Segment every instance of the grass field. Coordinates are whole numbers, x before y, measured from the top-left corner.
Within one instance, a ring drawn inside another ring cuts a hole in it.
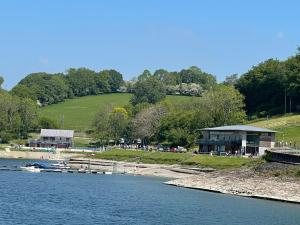
[[[63,129],[73,129],[79,132],[82,132],[88,130],[96,113],[108,105],[121,106],[128,104],[132,95],[127,93],[115,93],[113,94],[107,94],[95,96],[89,96],[72,99],[69,99],[62,103],[48,106],[41,108],[40,115],[51,118],[55,120],[60,124],[63,124]],[[186,96],[167,96],[166,101],[172,102],[179,101],[184,101],[191,98]]]
[[[144,163],[165,164],[176,164],[197,166],[204,167],[209,167],[217,169],[221,169],[238,168],[242,166],[253,166],[262,163],[263,161],[259,159],[255,159],[245,158],[218,156],[200,155],[195,155],[188,153],[181,153],[159,152],[133,151],[124,150],[112,150],[101,153],[97,153],[95,156],[91,156],[92,158],[112,160],[121,161],[131,161]]]
[[[287,115],[289,116],[284,116],[272,119],[251,123],[250,125],[272,129],[278,131],[276,135],[276,140],[279,141],[284,141],[289,143],[291,142],[293,146],[295,141],[296,142],[296,146],[300,148],[300,115]]]

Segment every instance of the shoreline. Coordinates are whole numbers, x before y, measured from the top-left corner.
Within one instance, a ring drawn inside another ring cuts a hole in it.
[[[90,162],[95,162],[104,163],[98,168],[107,169],[111,168],[111,165],[108,166],[104,164],[113,163],[117,166],[119,171],[127,174],[145,176],[153,176],[166,178],[169,180],[163,183],[167,185],[219,193],[261,199],[276,201],[287,202],[296,204],[300,204],[300,179],[289,177],[283,177],[262,176],[248,168],[241,168],[233,170],[219,170],[207,172],[199,171],[195,171],[193,167],[188,168],[180,165],[172,165],[150,164],[131,162],[104,160],[99,159],[95,160],[90,160]],[[74,168],[78,168],[79,164],[78,165]]]
[[[74,155],[68,155],[68,157],[58,157],[61,159],[76,157],[69,161],[69,163],[72,169],[96,169],[106,171],[131,175],[145,176],[160,177],[168,179],[164,184],[179,187],[225,194],[261,199],[291,203],[296,204],[300,204],[300,179],[289,177],[284,177],[264,176],[255,172],[248,168],[240,168],[232,170],[222,170],[210,171],[206,169],[201,170],[189,167],[178,165],[149,164],[133,162],[96,159],[78,158]],[[26,157],[27,155],[21,158],[15,157],[8,157],[11,155],[6,153],[5,156],[0,158],[22,159],[53,160],[57,160],[56,157],[43,158],[37,157]]]
[[[167,185],[168,185],[180,188],[185,188],[189,189],[202,191],[216,193],[220,194],[237,196],[245,198],[251,198],[264,200],[280,202],[285,203],[298,204],[296,205],[300,204],[300,202],[298,201],[294,201],[281,199],[269,197],[265,197],[256,195],[251,195],[251,196],[235,194],[220,192],[222,191],[217,191],[209,189],[200,188],[196,187],[182,186],[177,185],[166,182],[163,182]]]

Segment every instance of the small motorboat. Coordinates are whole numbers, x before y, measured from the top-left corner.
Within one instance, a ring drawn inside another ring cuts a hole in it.
[[[58,161],[60,162],[51,164],[51,166],[57,169],[70,169],[70,167],[68,166],[66,161]]]
[[[21,166],[20,169],[25,171],[34,172],[41,172],[41,169],[43,169],[43,166],[42,165],[37,163],[32,163],[34,164],[26,164],[25,166]]]
[[[38,163],[29,163],[24,166],[21,166],[20,169],[25,171],[34,172],[40,172],[44,170],[50,170],[48,169],[54,170],[58,168],[51,165],[48,165],[50,166],[44,164]]]

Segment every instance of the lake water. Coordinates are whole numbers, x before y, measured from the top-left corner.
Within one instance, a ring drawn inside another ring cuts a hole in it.
[[[134,176],[116,175],[73,174],[55,173],[39,173],[4,171],[0,171],[0,224],[48,224],[135,224],[144,225],[151,224],[156,225],[160,224],[213,225],[295,225],[300,225],[300,205],[246,198],[175,187],[162,184],[165,179],[158,178]],[[10,166],[24,164],[24,160],[0,160],[0,166],[6,165]]]

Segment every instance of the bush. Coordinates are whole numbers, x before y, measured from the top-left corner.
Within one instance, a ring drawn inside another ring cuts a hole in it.
[[[2,131],[0,134],[0,143],[10,143],[8,142],[14,138],[13,134],[7,133]]]

